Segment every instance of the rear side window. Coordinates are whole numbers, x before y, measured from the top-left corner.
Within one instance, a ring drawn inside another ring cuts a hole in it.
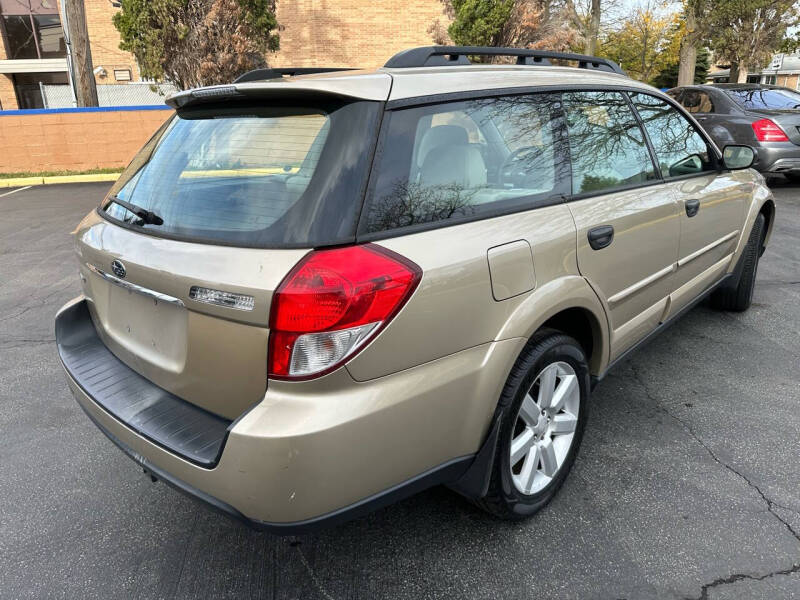
[[[534,205],[535,201],[557,197],[568,192],[568,167],[561,133],[563,129],[563,115],[559,98],[546,93],[470,100],[397,110],[387,115],[388,121],[383,133],[372,181],[363,231],[369,233],[410,227],[433,222],[460,220],[522,209]]]
[[[572,169],[572,193],[579,194],[635,185],[657,178],[654,166],[642,132],[625,96],[618,92],[577,92],[564,94],[564,106],[566,113]]]
[[[758,88],[756,89],[729,89],[725,91],[737,104],[746,109],[758,109],[789,110],[800,109],[800,94],[787,89],[776,89]]]
[[[677,110],[664,101],[648,94],[632,93],[631,99],[640,116],[655,151],[663,177],[668,178],[715,170],[712,160],[713,155],[704,139],[691,123]]]
[[[310,247],[355,241],[355,231],[380,104],[358,101],[353,103],[300,106],[252,106],[182,111],[141,151],[114,187],[103,209],[106,215],[123,224],[157,235],[217,243],[262,247]],[[114,197],[157,214],[164,223],[147,223],[123,206],[110,200]]]
[[[686,89],[681,97],[681,104],[689,113],[712,113],[716,111],[712,100],[709,94],[698,90]]]

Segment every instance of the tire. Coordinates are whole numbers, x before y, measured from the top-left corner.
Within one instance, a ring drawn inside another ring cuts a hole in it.
[[[501,421],[497,448],[495,453],[487,496],[475,501],[480,508],[502,519],[519,520],[531,516],[545,506],[559,490],[573,463],[585,429],[589,392],[589,371],[585,354],[576,340],[555,330],[548,329],[538,332],[528,343],[512,369],[499,400],[497,414]],[[550,407],[542,413],[541,406],[547,406],[547,394],[540,395],[541,388],[549,389],[547,385],[554,375],[552,398],[564,397],[562,407]],[[519,457],[512,465],[512,441]],[[531,449],[523,455],[519,454],[529,443]],[[570,438],[569,428],[575,426]],[[554,460],[557,467],[553,470]]]
[[[755,286],[758,264],[765,232],[765,218],[763,214],[759,214],[756,218],[746,245],[740,260],[738,281],[732,286],[723,286],[714,291],[710,297],[710,303],[713,308],[720,310],[741,312],[747,310],[751,304]]]

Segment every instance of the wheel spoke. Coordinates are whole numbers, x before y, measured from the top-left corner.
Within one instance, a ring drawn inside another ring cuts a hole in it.
[[[526,394],[526,395],[522,402],[519,415],[528,426],[533,427],[537,424],[539,414],[539,410],[533,398],[530,394]]]
[[[566,399],[570,397],[577,389],[577,377],[574,375],[568,375],[563,377],[554,393],[550,407],[553,414],[558,413],[564,406]]]
[[[531,448],[535,445],[533,429],[527,428],[511,441],[511,465],[512,467],[518,463],[524,456],[528,454]]]
[[[546,409],[550,407],[552,401],[556,383],[557,369],[556,365],[552,364],[543,370],[539,377],[538,405],[542,409]]]
[[[529,493],[533,487],[533,483],[537,473],[539,460],[539,452],[538,447],[534,445],[533,447],[526,457],[519,475],[520,480],[524,493]]]
[[[517,491],[527,495],[540,493],[551,485],[565,462],[574,443],[581,409],[581,383],[572,364],[564,360],[556,360],[540,369],[533,383],[524,396],[514,417],[512,439],[507,444],[505,452],[509,452],[511,483]]]
[[[548,439],[539,444],[539,450],[541,453],[542,470],[547,476],[552,477],[556,472],[558,468],[558,464],[556,454],[551,440]]]
[[[577,418],[571,414],[567,413],[563,413],[554,416],[552,420],[551,429],[553,433],[558,435],[563,434],[569,434],[575,431],[577,424]]]

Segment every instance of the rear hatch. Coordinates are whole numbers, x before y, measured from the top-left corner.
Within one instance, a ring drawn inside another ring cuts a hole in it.
[[[350,101],[317,94],[282,102],[276,99],[181,108],[142,149],[99,207],[75,231],[84,289],[98,334],[119,359],[152,382],[184,400],[232,420],[261,398],[266,390],[269,309],[273,290],[310,248],[353,243],[381,107],[379,102]]]
[[[800,145],[800,94],[784,88],[755,88],[753,89],[733,89],[727,91],[740,106],[757,118],[767,118],[777,124],[794,144]]]

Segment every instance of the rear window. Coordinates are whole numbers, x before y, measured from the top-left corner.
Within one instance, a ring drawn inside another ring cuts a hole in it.
[[[737,104],[746,109],[756,109],[787,110],[800,109],[800,95],[787,89],[726,89],[726,93],[735,100]]]
[[[140,152],[111,191],[101,210],[114,221],[152,234],[196,241],[258,247],[310,247],[353,242],[380,103],[357,102],[308,106],[248,106],[181,111],[172,118]],[[114,202],[114,198],[156,214],[164,223],[147,223],[126,207]]]

